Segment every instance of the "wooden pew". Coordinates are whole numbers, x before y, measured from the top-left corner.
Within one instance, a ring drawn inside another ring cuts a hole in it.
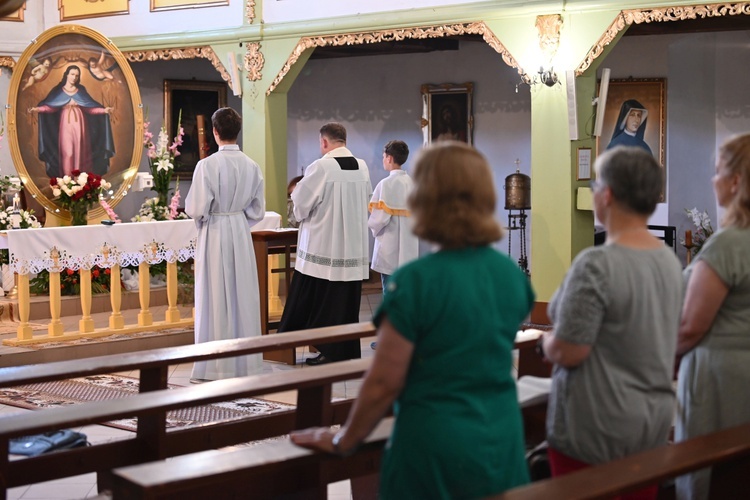
[[[374,327],[370,322],[311,330],[161,349],[143,352],[45,364],[0,369],[0,387],[5,387],[136,369],[140,369],[142,394],[126,398],[23,413],[3,418],[0,427],[0,497],[5,495],[7,488],[95,471],[108,471],[113,468],[282,435],[294,429],[317,425],[343,424],[352,404],[351,400],[331,402],[332,384],[340,381],[360,378],[371,360],[359,360],[279,373],[218,381],[194,387],[166,391],[168,367],[175,364],[209,359],[224,358],[304,345],[314,342],[324,343],[366,337],[374,334]],[[139,424],[134,438],[90,447],[12,461],[8,460],[8,442],[11,438],[136,416]],[[166,411],[246,397],[258,396],[286,390],[298,390],[298,404],[296,409],[253,419],[220,423],[166,433]],[[534,341],[521,341],[516,347],[527,349],[533,347]],[[100,486],[107,483],[108,473],[101,473]]]
[[[0,435],[0,493],[5,494],[5,488],[96,471],[109,471],[113,468],[282,435],[294,429],[317,425],[343,424],[352,401],[331,402],[332,385],[337,382],[361,378],[372,359],[363,359],[330,364],[313,368],[216,381],[208,384],[177,389],[153,391],[121,399],[95,402],[3,417]],[[127,417],[138,417],[138,427],[134,437],[93,446],[10,461],[8,457],[8,439],[64,428],[95,424]],[[297,409],[261,417],[225,422],[166,432],[166,411],[231,400],[243,397],[253,397],[293,389],[298,391]]]
[[[517,488],[491,498],[495,500],[528,500],[603,499],[635,491],[651,484],[658,483],[712,465],[711,498],[737,498],[747,487],[747,479],[750,474],[750,424],[741,426],[724,430],[679,443],[668,445],[556,478],[541,481]]]
[[[351,400],[331,402],[332,383],[360,378],[371,360],[360,360],[274,374],[217,381],[201,386],[166,391],[168,367],[175,364],[264,352],[268,350],[306,345],[312,341],[323,343],[373,336],[376,331],[370,322],[244,339],[223,341],[161,349],[124,355],[114,355],[71,361],[0,369],[0,387],[5,387],[136,369],[141,369],[141,391],[147,393],[120,399],[24,413],[3,418],[0,427],[0,498],[4,498],[7,488],[95,471],[107,471],[115,467],[281,435],[293,429],[314,425],[343,423],[352,404]],[[125,416],[139,416],[135,438],[95,446],[12,461],[8,461],[8,443],[10,438],[118,419]],[[166,411],[245,397],[258,396],[293,389],[298,390],[298,406],[293,410],[247,420],[226,422],[166,433]],[[100,475],[100,482],[106,482],[106,475]]]
[[[117,354],[74,360],[55,362],[37,365],[0,368],[0,387],[7,387],[87,376],[136,370],[140,370],[140,392],[167,388],[168,366],[186,363],[261,353],[273,350],[305,346],[311,343],[329,343],[375,336],[375,327],[370,321],[352,324],[335,326],[242,339],[223,340],[199,344],[156,349],[125,354]]]
[[[113,499],[145,499],[214,498],[269,498],[296,493],[307,498],[325,498],[325,484],[370,473],[380,460],[380,454],[392,425],[391,419],[385,419],[356,454],[345,459],[297,448],[288,441],[261,444],[253,448],[227,451],[219,450],[183,456],[172,460],[121,468],[114,471]],[[745,491],[747,474],[750,470],[750,424],[675,444],[666,446],[554,479],[536,482],[489,498],[496,500],[543,500],[602,499],[611,498],[709,465],[714,465],[711,498],[737,498],[738,492]]]
[[[393,417],[385,418],[351,457],[342,458],[297,447],[287,439],[278,442],[262,443],[251,448],[231,450],[215,450],[178,457],[170,460],[121,468],[114,471],[113,499],[169,499],[204,498],[220,499],[227,498],[326,498],[327,484],[379,472],[383,448],[392,431]]]

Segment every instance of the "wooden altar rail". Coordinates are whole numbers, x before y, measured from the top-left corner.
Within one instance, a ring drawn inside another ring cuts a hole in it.
[[[139,264],[139,293],[140,311],[137,317],[137,324],[126,326],[121,311],[122,293],[120,265],[111,266],[110,298],[111,310],[108,328],[96,329],[91,314],[92,297],[91,280],[91,270],[79,269],[81,307],[82,311],[78,333],[65,333],[61,320],[60,271],[49,271],[50,322],[47,326],[47,335],[34,336],[29,320],[30,316],[30,291],[28,274],[17,274],[19,324],[16,339],[3,339],[3,345],[20,346],[43,342],[107,336],[116,333],[130,333],[179,327],[188,327],[194,324],[194,318],[181,319],[177,304],[178,291],[177,262],[167,263],[167,295],[168,307],[163,321],[154,322],[153,315],[149,308],[150,304],[150,265],[146,262]]]

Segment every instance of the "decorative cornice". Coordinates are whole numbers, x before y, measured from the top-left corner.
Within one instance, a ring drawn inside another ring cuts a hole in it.
[[[634,9],[621,11],[613,22],[592,48],[575,71],[578,77],[587,70],[595,59],[601,55],[605,47],[615,39],[620,31],[633,24],[690,20],[716,17],[746,15],[750,15],[750,3],[744,2],[740,3],[719,3],[700,5],[667,7],[651,9]]]
[[[259,80],[263,77],[261,72],[265,62],[264,57],[260,50],[262,45],[259,43],[247,43],[247,50],[244,57],[244,69],[247,74],[247,78],[250,82]]]
[[[246,17],[248,24],[252,24],[255,17],[255,0],[247,0],[246,9]]]
[[[16,63],[12,57],[8,56],[0,56],[0,67],[7,67],[13,69],[16,64]]]
[[[133,62],[155,61],[162,60],[172,60],[202,58],[209,60],[225,82],[230,82],[231,78],[226,68],[211,47],[205,46],[199,47],[192,47],[168,49],[140,51],[133,51],[123,52],[128,61]]]
[[[580,65],[576,68],[575,73],[576,76],[580,76],[589,68],[593,61],[599,57],[603,52],[606,46],[616,38],[619,32],[623,30],[627,24],[624,19],[622,11],[620,12],[597,42],[589,51]]]
[[[551,15],[543,15],[537,16],[535,25],[538,32],[540,49],[545,58],[545,63],[550,64],[557,53],[560,42],[560,33],[563,23],[561,14],[553,14]]]
[[[299,58],[306,50],[316,47],[366,44],[397,41],[408,39],[442,38],[443,37],[469,34],[482,35],[483,39],[496,51],[500,54],[504,62],[510,66],[519,69],[519,74],[523,74],[520,67],[515,59],[484,22],[452,24],[385,30],[310,37],[305,37],[301,39],[278,74],[269,87],[265,95],[269,95],[277,87]]]

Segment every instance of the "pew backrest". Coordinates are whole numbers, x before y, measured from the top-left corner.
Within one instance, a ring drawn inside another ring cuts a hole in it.
[[[698,437],[679,443],[667,445],[559,477],[536,482],[526,486],[513,489],[493,498],[495,500],[546,500],[611,498],[709,466],[714,466],[712,477],[712,492],[725,491],[744,492],[750,468],[750,423]],[[718,494],[715,498],[729,498]]]
[[[141,394],[119,399],[87,403],[5,416],[0,424],[0,498],[5,497],[6,488],[95,471],[107,471],[116,467],[282,435],[294,429],[317,425],[342,424],[352,404],[351,400],[332,401],[332,387],[335,382],[361,378],[372,359],[355,360],[270,374],[216,381],[196,386],[166,390],[168,367],[173,364],[256,353],[287,347],[361,338],[375,334],[371,323],[360,323],[305,331],[163,349],[146,352],[62,362],[39,366],[2,369],[0,376],[3,387],[125,370],[129,367],[141,369]],[[134,437],[108,443],[13,461],[8,460],[9,439],[65,428],[101,423],[128,417],[137,417],[138,423]],[[167,411],[296,389],[298,400],[294,409],[260,417],[224,422],[166,432]]]
[[[8,387],[87,376],[137,370],[141,371],[141,391],[167,388],[167,373],[169,366],[178,364],[239,356],[321,343],[339,342],[373,336],[376,332],[374,325],[370,322],[358,323],[261,336],[242,339],[222,340],[198,344],[163,348],[125,354],[118,354],[34,365],[0,368],[0,387]]]
[[[393,417],[382,420],[353,456],[343,458],[294,446],[288,438],[274,442],[261,443],[249,448],[229,450],[214,450],[177,457],[173,459],[121,468],[114,470],[113,499],[228,498],[271,498],[303,492],[324,492],[328,483],[379,472],[382,450],[392,431]]]

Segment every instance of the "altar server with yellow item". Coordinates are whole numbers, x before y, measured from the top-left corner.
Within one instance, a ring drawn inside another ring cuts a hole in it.
[[[408,158],[409,152],[407,144],[397,139],[385,144],[383,156],[383,166],[390,174],[376,186],[369,204],[370,215],[368,225],[375,239],[371,268],[381,274],[383,292],[387,294],[387,283],[390,276],[399,267],[418,257],[418,238],[413,234],[409,210],[407,208],[407,199],[413,188],[412,178],[401,168]]]

